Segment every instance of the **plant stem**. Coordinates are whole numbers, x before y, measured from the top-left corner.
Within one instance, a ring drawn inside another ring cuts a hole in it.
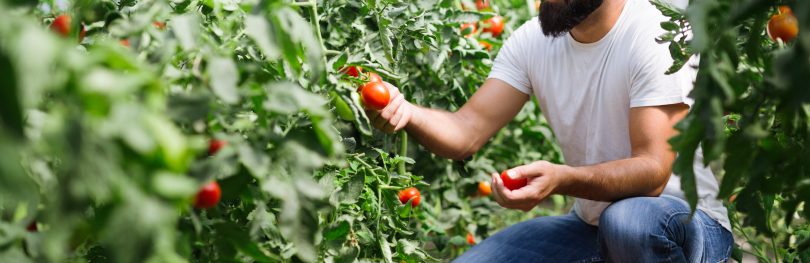
[[[317,8],[317,4],[314,0],[310,0],[307,2],[296,2],[292,3],[293,6],[310,7],[309,9],[312,17],[312,25],[314,29],[319,43],[321,48],[321,57],[323,65],[326,67],[327,61],[326,55],[328,52],[327,48],[325,47],[319,23],[319,16]]]
[[[408,145],[408,136],[406,132],[402,131],[400,134],[400,150],[399,155],[403,157],[407,157]],[[405,162],[404,160],[399,163],[398,171],[400,175],[404,175],[406,172]]]

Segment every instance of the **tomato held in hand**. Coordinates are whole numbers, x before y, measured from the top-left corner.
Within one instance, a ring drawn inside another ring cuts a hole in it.
[[[468,232],[466,238],[467,242],[469,245],[473,245],[475,244],[475,240],[473,235],[472,234]]]
[[[798,34],[799,29],[798,26],[798,22],[796,18],[793,14],[790,8],[786,6],[779,7],[780,13],[772,16],[768,22],[767,29],[769,35],[775,42],[778,39],[782,39],[783,42],[788,42],[794,39]]]
[[[503,18],[500,16],[493,16],[483,22],[485,26],[482,30],[484,32],[489,32],[491,33],[493,37],[497,37],[502,33],[504,25]]]
[[[475,3],[478,10],[484,10],[489,8],[490,6],[489,0],[476,0],[476,3]]]
[[[489,196],[491,193],[492,192],[490,183],[485,181],[482,181],[478,183],[478,194],[482,196]]]
[[[214,139],[212,139],[209,143],[208,154],[209,156],[213,156],[214,155],[222,148],[226,145],[227,145],[227,142],[222,140]]]
[[[527,185],[528,181],[526,178],[514,179],[511,178],[508,174],[508,170],[502,172],[500,176],[503,183],[506,188],[510,190],[515,190],[523,187]]]
[[[471,37],[476,32],[477,28],[476,23],[471,23],[465,23],[461,25],[460,30],[461,28],[461,33],[464,34],[464,38],[465,37]],[[465,32],[470,32],[468,33],[465,34]],[[469,30],[465,30],[468,29],[469,27]]]
[[[421,197],[420,193],[418,189],[414,187],[411,187],[400,191],[398,195],[399,199],[402,204],[406,204],[409,200],[413,200],[411,202],[411,206],[414,207],[418,206],[420,202],[421,198]]]
[[[361,95],[361,100],[363,104],[366,108],[377,110],[381,110],[385,108],[388,104],[390,99],[390,94],[385,84],[381,82],[369,82],[363,86],[360,91]]]
[[[71,17],[68,15],[58,15],[54,20],[50,26],[51,29],[59,35],[63,37],[69,37],[72,31]],[[84,38],[86,32],[84,27],[82,24],[79,34],[79,42]]]
[[[195,197],[194,202],[194,207],[200,209],[205,209],[214,207],[220,201],[221,195],[221,189],[216,181],[212,181],[201,188]]]
[[[359,77],[362,72],[362,68],[357,66],[351,66],[341,69],[341,71],[339,71],[353,77]]]

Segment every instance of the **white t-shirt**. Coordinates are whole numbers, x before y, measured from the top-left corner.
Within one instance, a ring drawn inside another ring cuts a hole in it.
[[[538,20],[533,19],[521,26],[506,42],[495,60],[489,77],[504,81],[523,93],[536,96],[543,112],[558,140],[567,164],[573,166],[586,166],[630,157],[629,114],[630,108],[684,103],[691,105],[692,101],[687,96],[693,86],[696,70],[688,66],[673,75],[664,74],[673,62],[668,50],[668,44],[658,44],[654,39],[664,33],[659,24],[667,19],[646,0],[627,0],[619,19],[606,36],[594,43],[579,43],[568,34],[558,38],[548,37],[543,34]],[[710,169],[702,165],[702,152],[697,151],[694,164],[699,196],[698,208],[722,224],[725,228],[730,229],[726,208],[716,197],[719,185]],[[599,216],[609,203],[577,198],[573,209],[580,218],[589,224],[597,225]],[[673,173],[663,193],[684,199],[680,186],[680,177]]]

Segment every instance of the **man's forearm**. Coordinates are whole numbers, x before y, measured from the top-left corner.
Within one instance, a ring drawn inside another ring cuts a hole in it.
[[[650,157],[639,156],[590,166],[576,167],[565,166],[561,171],[561,184],[555,192],[560,194],[598,201],[613,201],[632,196],[658,196],[662,192],[671,173],[670,165]]]
[[[453,113],[441,110],[431,109],[420,107],[414,105],[412,109],[414,113],[409,124],[404,129],[418,142],[432,152],[440,156],[457,160],[466,158],[472,154],[479,148],[481,138],[473,132],[477,128],[470,126],[474,123],[464,119],[464,115],[460,113]]]

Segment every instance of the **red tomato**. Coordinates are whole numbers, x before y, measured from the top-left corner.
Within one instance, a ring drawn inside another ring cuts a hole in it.
[[[486,181],[482,181],[478,183],[478,194],[482,196],[489,196],[491,193],[492,192],[490,183]]]
[[[341,72],[353,77],[359,77],[362,72],[362,68],[357,66],[351,66],[341,69]]]
[[[130,46],[128,39],[122,39],[121,41],[120,39],[120,44],[123,46],[127,47],[131,47]]]
[[[798,34],[799,29],[798,26],[798,22],[796,18],[793,14],[789,7],[783,6],[779,8],[781,14],[773,15],[768,22],[767,29],[769,36],[775,41],[778,39],[782,39],[783,42],[788,42],[794,39]]]
[[[214,155],[222,148],[226,145],[227,145],[227,142],[222,140],[214,139],[212,139],[209,143],[208,154],[209,156],[213,156]]]
[[[411,202],[411,206],[414,207],[418,206],[420,202],[421,198],[421,197],[420,193],[418,189],[414,187],[411,187],[400,191],[398,195],[399,199],[402,204],[406,204],[409,200],[413,200]]]
[[[390,99],[390,94],[385,84],[381,82],[368,82],[360,89],[361,95],[361,100],[363,104],[366,108],[377,110],[381,110],[385,108],[388,104]]]
[[[470,23],[465,23],[461,25],[460,30],[461,28],[461,33],[463,34],[466,32],[465,29],[470,28],[470,29],[469,33],[465,34],[464,37],[471,37],[476,32],[477,28],[476,23],[472,23],[472,22]]]
[[[34,220],[26,228],[28,232],[37,232],[38,230],[37,222],[38,221]]]
[[[510,190],[515,190],[523,187],[527,185],[528,181],[526,178],[514,179],[513,179],[507,174],[508,170],[501,172],[501,175],[500,175],[505,187]]]
[[[485,26],[482,31],[485,32],[489,32],[494,36],[492,37],[497,37],[502,33],[504,25],[503,18],[500,16],[493,16],[483,22]]]
[[[369,72],[367,75],[368,78],[367,83],[370,82],[378,82],[382,83],[383,81],[381,77],[377,74],[373,72]]]
[[[158,21],[154,21],[153,23],[153,27],[154,26],[159,29],[162,30],[166,28],[165,23]]]
[[[214,207],[220,201],[221,195],[221,189],[216,181],[212,181],[202,187],[195,197],[194,203],[194,207],[200,209],[205,209]]]
[[[72,26],[71,22],[71,17],[68,15],[58,15],[54,20],[50,26],[51,30],[52,30],[62,37],[69,37],[72,31],[71,26]],[[84,38],[86,32],[84,27],[82,24],[79,34],[79,42]]]
[[[489,0],[476,0],[476,3],[475,3],[478,10],[483,10],[489,8],[490,6]]]
[[[466,238],[467,242],[469,245],[473,245],[475,244],[475,240],[473,235],[472,234],[468,232]]]

